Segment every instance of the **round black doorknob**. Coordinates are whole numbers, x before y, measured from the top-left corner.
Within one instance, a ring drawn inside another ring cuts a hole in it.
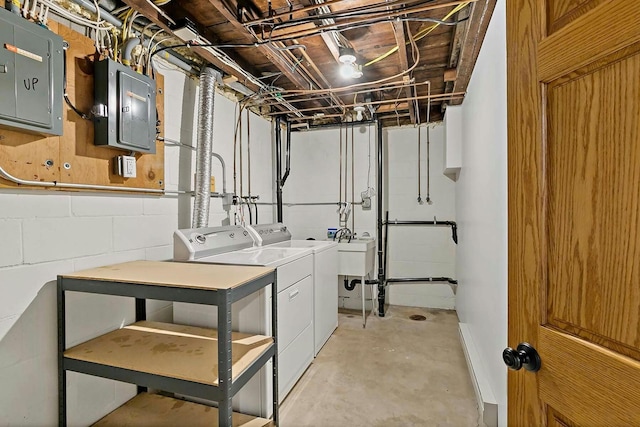
[[[524,367],[526,371],[537,372],[541,366],[541,360],[539,355],[535,348],[528,343],[524,342],[519,344],[516,350],[508,346],[502,353],[504,364],[510,369],[517,371]]]

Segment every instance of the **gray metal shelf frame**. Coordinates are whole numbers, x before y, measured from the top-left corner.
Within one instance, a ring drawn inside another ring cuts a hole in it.
[[[277,324],[277,274],[275,270],[271,273],[235,288],[210,290],[154,286],[137,283],[118,282],[59,277],[57,282],[59,416],[59,426],[67,426],[66,399],[66,371],[72,371],[138,385],[138,394],[148,387],[174,393],[183,394],[219,402],[219,426],[232,426],[232,398],[271,358],[272,362],[273,415],[272,419],[275,426],[279,426]],[[146,299],[193,303],[218,306],[218,385],[208,385],[180,379],[124,369],[97,363],[81,361],[64,357],[66,345],[65,296],[66,291],[130,297],[135,298],[135,315],[136,321],[146,320]],[[231,324],[233,303],[262,289],[271,284],[271,325],[273,344],[238,377],[232,382]]]

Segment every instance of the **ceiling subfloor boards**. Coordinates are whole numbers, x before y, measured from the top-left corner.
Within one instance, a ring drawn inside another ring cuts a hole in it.
[[[480,0],[473,4],[466,31],[461,47],[457,67],[457,76],[455,81],[451,87],[450,92],[466,91],[483,41],[485,36],[489,21],[495,8],[496,0]],[[451,101],[451,105],[461,105],[462,99]]]
[[[196,46],[197,42],[191,42],[191,49],[223,72],[255,93],[243,99],[243,105],[260,111],[265,117],[284,116],[291,121],[330,124],[354,119],[354,107],[364,106],[367,119],[372,111],[387,124],[419,124],[429,118],[433,121],[442,118],[442,105],[454,105],[462,102],[496,0],[175,0],[157,9],[150,0],[123,0],[168,33],[174,29],[166,15],[177,22],[184,16],[194,21],[200,35],[199,43],[212,43],[212,47]],[[354,48],[357,67],[361,67],[363,77],[350,79],[340,74],[340,48]]]

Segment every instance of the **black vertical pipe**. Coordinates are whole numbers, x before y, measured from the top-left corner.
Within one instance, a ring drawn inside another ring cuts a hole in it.
[[[282,176],[281,183],[282,187],[284,186],[287,179],[290,173],[291,148],[291,122],[287,120],[286,127],[286,150],[285,155],[286,159],[285,172],[284,176]]]
[[[282,149],[281,126],[281,116],[276,117],[275,132],[276,156],[276,190],[277,218],[277,222],[281,223],[283,220],[283,210],[282,187]]]
[[[378,117],[377,124],[377,159],[378,163],[377,176],[377,217],[378,263],[378,313],[380,317],[385,317],[385,275],[383,255],[383,220],[382,216],[383,200],[383,162],[382,158],[383,148],[383,132],[382,121]]]

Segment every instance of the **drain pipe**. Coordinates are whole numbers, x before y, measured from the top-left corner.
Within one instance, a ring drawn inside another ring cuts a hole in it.
[[[213,132],[214,104],[216,83],[219,73],[214,69],[210,67],[204,67],[201,72],[200,77],[199,107],[198,116],[198,136],[196,152],[196,167],[194,208],[192,224],[192,228],[199,228],[208,226],[211,190],[211,161],[213,149]]]
[[[282,147],[281,124],[282,118],[278,116],[275,121],[275,133],[276,155],[276,193],[277,215],[277,222],[282,224],[283,220],[283,210],[282,187]]]
[[[446,282],[450,284],[456,285],[458,284],[457,280],[447,277],[426,277],[422,278],[390,278],[386,279],[387,283],[407,283],[428,282]]]
[[[382,158],[383,150],[383,129],[381,120],[378,116],[377,125],[377,159],[378,163],[377,178],[377,219],[378,273],[378,313],[380,317],[385,317],[385,274],[383,260],[383,247],[382,243],[383,233],[382,207],[383,203],[383,162]]]
[[[281,185],[284,186],[287,179],[290,173],[291,148],[291,122],[287,120],[286,127],[286,150],[285,154],[286,158],[286,166],[285,173],[281,180]]]

